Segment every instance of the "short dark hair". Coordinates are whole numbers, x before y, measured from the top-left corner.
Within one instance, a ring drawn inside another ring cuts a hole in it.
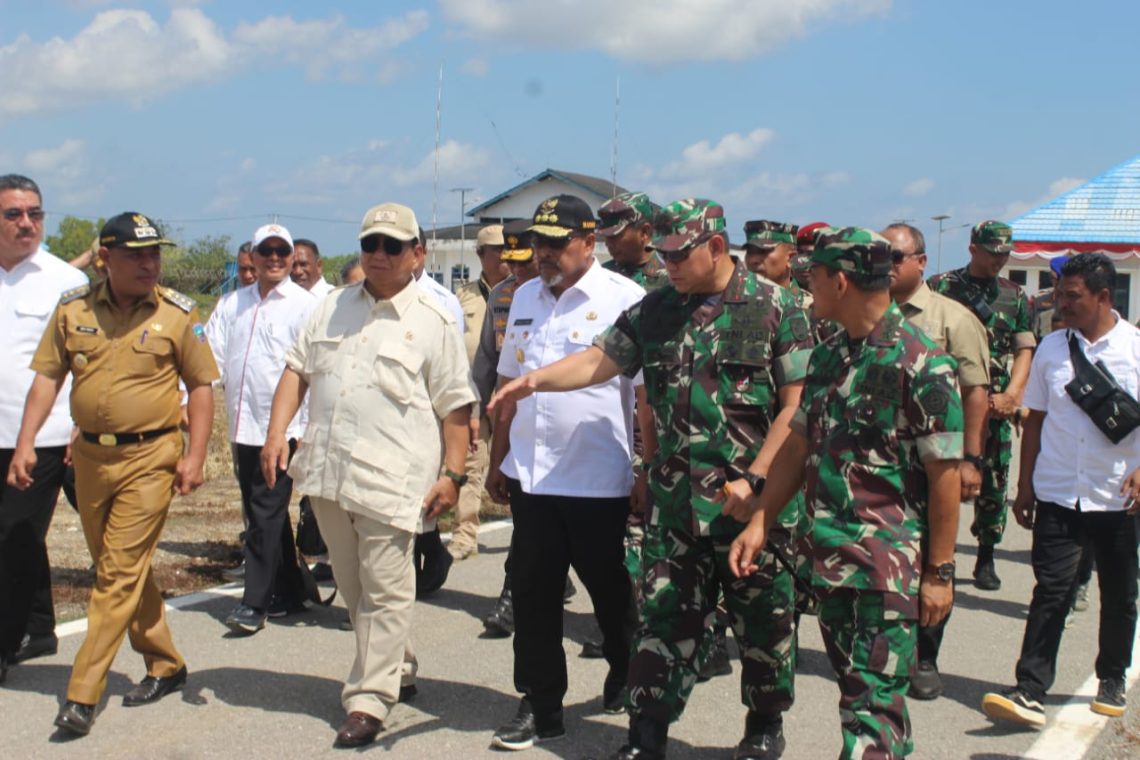
[[[1097,293],[1107,288],[1111,295],[1115,289],[1116,271],[1111,259],[1105,254],[1101,252],[1086,252],[1073,255],[1062,266],[1061,271],[1062,277],[1077,276],[1082,277],[1087,288],[1090,292]]]
[[[887,226],[884,231],[899,230],[906,232],[911,238],[915,245],[915,249],[913,253],[917,255],[926,253],[924,234],[917,228],[909,224],[901,222],[896,222]]]
[[[35,193],[42,203],[42,194],[37,184],[31,179],[23,175],[13,174],[0,175],[0,191],[9,190],[17,190]]]
[[[340,271],[340,280],[342,284],[346,281],[349,273],[354,269],[361,267],[361,256],[356,256],[343,264]]]
[[[238,255],[245,253],[252,254],[252,241],[246,241],[240,245],[238,251]]]
[[[850,284],[861,292],[866,293],[884,291],[889,289],[890,281],[890,275],[870,275],[859,273],[848,272],[835,267],[824,265],[829,277],[833,278],[838,273],[842,273]]]
[[[320,254],[319,249],[316,243],[310,239],[300,238],[294,239],[294,252],[297,246],[305,246],[312,250],[315,258],[320,259]]]

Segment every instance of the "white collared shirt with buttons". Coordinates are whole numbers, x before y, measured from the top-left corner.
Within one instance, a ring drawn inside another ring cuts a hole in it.
[[[571,392],[534,394],[520,401],[510,429],[510,449],[501,466],[504,475],[519,480],[522,490],[528,494],[599,498],[628,496],[634,482],[631,468],[634,397],[634,381],[620,375],[604,383]],[[646,292],[630,279],[606,269],[594,260],[584,275],[556,299],[539,276],[518,287],[511,305],[497,374],[513,379],[590,347],[597,334],[614,323],[622,311],[642,300]]]
[[[1074,509],[1079,498],[1081,512],[1118,511],[1124,506],[1119,490],[1123,481],[1140,463],[1140,429],[1133,431],[1118,444],[1112,444],[1070,397],[1064,388],[1075,376],[1069,353],[1068,335],[1073,332],[1091,364],[1102,360],[1121,388],[1135,398],[1140,394],[1140,331],[1114,312],[1117,322],[1111,330],[1094,343],[1090,343],[1080,331],[1056,330],[1041,341],[1033,360],[1023,402],[1029,409],[1045,412],[1040,449],[1033,472],[1035,498]]]
[[[457,296],[429,275],[425,269],[416,280],[417,284],[436,299],[438,303],[442,306],[453,316],[460,335],[464,335],[465,327],[464,312]]]
[[[88,284],[87,275],[41,248],[8,270],[0,266],[0,328],[4,349],[4,358],[0,365],[0,448],[14,449],[23,414],[26,397],[36,373],[30,368],[31,360],[63,292]],[[71,379],[69,374],[35,442],[36,447],[65,446],[69,442],[72,426],[69,405]]]
[[[338,289],[323,299],[285,361],[308,385],[310,421],[290,469],[296,492],[337,502],[343,508],[412,533],[419,529],[424,496],[439,476],[443,453],[440,421],[453,411],[476,401],[462,340],[449,313],[415,283],[411,282],[391,299],[375,300],[360,283]]]
[[[261,446],[265,443],[274,392],[285,366],[285,355],[296,341],[319,300],[309,291],[285,278],[262,299],[256,282],[224,296],[218,303],[205,328],[206,335],[220,371],[229,421],[230,440],[242,445]],[[304,405],[288,426],[286,436],[291,439],[299,438],[303,432],[306,414]]]

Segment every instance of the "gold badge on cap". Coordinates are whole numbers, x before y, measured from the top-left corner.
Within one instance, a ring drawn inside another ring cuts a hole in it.
[[[586,319],[591,321],[599,319],[597,312],[591,311],[586,314]]]
[[[524,351],[520,348],[516,350],[516,361],[520,364],[524,362],[525,356]]]
[[[80,353],[75,355],[74,359],[74,363],[77,368],[82,369],[88,365],[89,361],[87,355]]]

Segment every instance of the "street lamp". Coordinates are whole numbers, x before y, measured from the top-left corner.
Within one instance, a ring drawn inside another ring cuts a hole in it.
[[[470,192],[475,188],[465,187],[459,187],[457,188],[451,188],[449,192],[456,192],[460,193],[461,199],[461,243],[459,257],[460,273],[463,273],[464,261],[465,235],[465,203],[466,193]]]
[[[945,214],[941,214],[931,217],[931,219],[939,222],[937,257],[936,261],[937,273],[942,273],[941,262],[942,238],[944,221],[952,217]]]

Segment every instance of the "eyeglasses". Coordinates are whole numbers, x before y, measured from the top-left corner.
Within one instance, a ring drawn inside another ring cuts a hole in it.
[[[373,254],[382,248],[385,254],[389,256],[396,256],[401,254],[410,241],[401,241],[394,238],[377,234],[373,234],[365,237],[360,240],[360,248],[363,254]]]
[[[257,253],[264,257],[276,256],[280,258],[286,258],[292,253],[292,249],[288,246],[284,245],[278,246],[269,246],[261,245],[256,248]]]
[[[896,265],[900,264],[907,259],[913,257],[921,255],[925,255],[925,252],[904,253],[900,251],[892,251],[892,263]]]
[[[679,264],[687,260],[694,251],[709,242],[712,236],[702,237],[681,249],[666,251],[658,250],[658,254],[668,263]]]
[[[45,217],[45,212],[40,208],[23,209],[17,208],[8,208],[3,210],[2,215],[5,220],[11,222],[19,221],[25,214],[31,222],[36,223],[42,222]]]

